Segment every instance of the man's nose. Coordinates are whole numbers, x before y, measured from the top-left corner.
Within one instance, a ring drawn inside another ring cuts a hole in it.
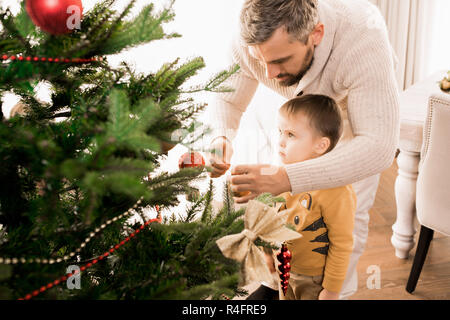
[[[266,64],[266,75],[269,80],[277,77],[280,73],[280,68],[278,66],[269,64]]]

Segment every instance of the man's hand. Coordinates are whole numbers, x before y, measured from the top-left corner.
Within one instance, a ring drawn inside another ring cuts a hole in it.
[[[275,196],[285,192],[291,191],[291,185],[288,176],[284,167],[273,166],[269,165],[262,165],[239,165],[232,167],[231,172],[232,176],[230,179],[231,188],[232,192],[237,192],[250,191],[250,194],[240,197],[234,197],[235,203],[245,203],[263,193],[270,193]]]
[[[339,293],[333,292],[328,290],[324,288],[320,293],[318,299],[319,300],[338,300],[339,298]]]
[[[223,175],[230,167],[230,161],[233,154],[233,150],[232,143],[225,137],[218,137],[211,142],[210,148],[211,152],[205,153],[207,158],[207,164],[211,167],[212,171],[209,173],[211,178],[217,178]]]

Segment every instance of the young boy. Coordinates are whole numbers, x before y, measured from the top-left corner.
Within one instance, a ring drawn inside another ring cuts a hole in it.
[[[273,284],[266,284],[262,286],[246,299],[266,299],[275,298],[275,293],[280,300],[307,299],[338,299],[343,282],[345,278],[353,243],[353,235],[354,213],[356,209],[356,196],[351,185],[323,190],[316,190],[294,195],[289,192],[279,195],[285,197],[286,203],[279,210],[295,208],[287,218],[287,223],[292,225],[304,237],[286,243],[292,255],[289,285],[285,296],[278,279],[278,294]],[[279,154],[284,164],[307,161],[327,154],[335,147],[342,133],[342,127],[339,109],[334,100],[326,96],[320,95],[305,95],[288,101],[280,108],[278,120],[279,135]],[[269,267],[273,273],[277,264],[276,252],[272,255],[267,255]],[[322,173],[326,176],[326,170]]]

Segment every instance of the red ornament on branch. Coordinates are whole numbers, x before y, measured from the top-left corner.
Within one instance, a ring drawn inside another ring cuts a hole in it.
[[[198,152],[187,152],[180,157],[179,162],[178,164],[180,169],[194,167],[200,167],[205,166],[205,161],[202,155]]]
[[[291,268],[290,263],[292,256],[285,243],[283,243],[280,251],[277,255],[277,260],[281,263],[278,265],[281,286],[283,293],[285,296],[286,294],[289,282],[290,274],[289,272]]]
[[[81,0],[26,0],[26,10],[34,24],[50,34],[55,35],[65,34],[81,28],[81,22],[83,11]]]

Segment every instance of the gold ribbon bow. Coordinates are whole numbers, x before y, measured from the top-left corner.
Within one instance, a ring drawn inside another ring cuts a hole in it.
[[[215,241],[225,257],[236,260],[241,263],[242,283],[239,285],[244,286],[254,281],[263,281],[272,282],[273,278],[266,263],[264,252],[253,243],[258,238],[266,242],[270,242],[279,246],[285,241],[301,238],[301,234],[288,228],[285,226],[288,210],[278,211],[280,204],[274,208],[266,205],[260,201],[250,200],[246,209],[244,216],[244,229],[241,233],[227,236],[221,238]]]

